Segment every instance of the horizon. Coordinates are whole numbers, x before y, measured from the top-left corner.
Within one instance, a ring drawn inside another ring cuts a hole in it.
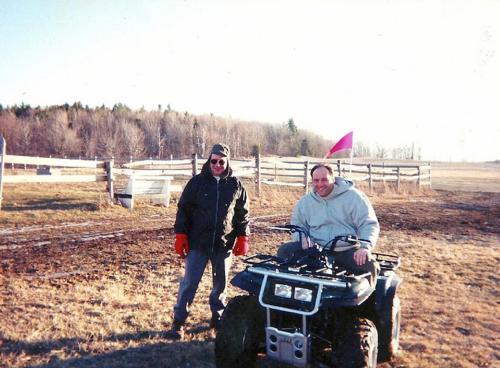
[[[421,148],[423,161],[490,162],[500,159],[500,58],[500,2],[463,0],[435,2],[428,0],[416,2],[409,0],[394,3],[378,0],[368,2],[278,1],[259,2],[225,1],[142,2],[133,0],[96,2],[76,1],[47,2],[34,0],[21,2],[6,0],[0,5],[0,45],[7,55],[0,62],[0,104],[13,105],[48,106],[70,104],[80,101],[83,106],[111,106],[121,103],[133,109],[155,110],[160,105],[195,115],[213,115],[237,120],[281,124],[292,118],[299,129],[319,134],[334,143],[349,131],[354,131],[354,140],[374,146],[394,147],[413,144]]]

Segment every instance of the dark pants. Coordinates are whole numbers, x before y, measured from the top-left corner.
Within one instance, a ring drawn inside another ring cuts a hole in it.
[[[363,265],[359,266],[354,262],[354,253],[357,249],[354,248],[343,252],[334,252],[333,255],[335,262],[356,272],[363,273],[369,272],[371,275],[370,280],[370,285],[375,286],[376,278],[380,271],[380,265],[371,254]],[[278,249],[277,256],[282,258],[289,259],[298,253],[303,251],[300,242],[289,242],[281,245]]]
[[[204,252],[196,250],[190,250],[185,260],[185,272],[184,277],[180,283],[179,288],[176,305],[174,307],[174,321],[183,323],[186,319],[189,313],[189,307],[193,302],[198,286],[209,260],[212,266],[212,290],[209,297],[209,304],[212,315],[221,315],[225,307],[225,300],[226,296],[225,291],[232,260],[232,253],[216,253],[210,257]]]

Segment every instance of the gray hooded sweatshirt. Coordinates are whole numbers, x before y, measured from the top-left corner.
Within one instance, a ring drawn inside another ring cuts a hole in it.
[[[371,204],[365,194],[355,188],[354,183],[341,177],[336,177],[333,190],[328,196],[322,197],[313,190],[301,198],[294,208],[292,216],[291,223],[305,228],[309,233],[313,241],[323,246],[337,236],[348,235],[356,235],[359,239],[370,240],[371,246],[363,242],[361,246],[370,249],[376,245],[380,230],[378,220]],[[299,235],[294,232],[294,241],[299,241]]]

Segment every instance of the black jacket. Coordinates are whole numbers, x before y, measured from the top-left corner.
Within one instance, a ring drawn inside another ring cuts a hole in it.
[[[183,233],[188,235],[190,249],[204,250],[209,254],[222,251],[228,252],[232,250],[237,236],[249,234],[249,203],[246,191],[241,182],[236,177],[232,176],[232,171],[230,167],[224,172],[219,181],[213,176],[208,161],[203,166],[201,173],[190,179],[186,185],[180,198],[174,228],[176,233]]]

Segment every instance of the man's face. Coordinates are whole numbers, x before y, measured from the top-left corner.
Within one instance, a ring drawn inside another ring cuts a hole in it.
[[[327,169],[323,167],[318,167],[313,173],[312,177],[313,185],[315,190],[321,197],[325,197],[331,193],[333,189],[334,181],[333,175],[330,175]]]
[[[212,154],[210,160],[210,167],[213,175],[216,176],[220,176],[226,169],[228,164],[227,159],[227,157],[221,156],[216,154]]]

